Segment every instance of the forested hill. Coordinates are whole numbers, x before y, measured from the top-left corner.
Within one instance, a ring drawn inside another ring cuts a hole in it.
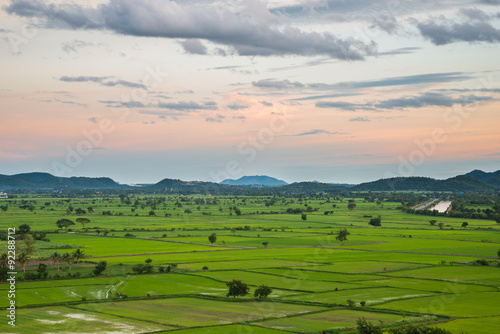
[[[500,187],[500,170],[499,170],[495,172],[486,172],[479,170],[475,170],[466,174],[481,180],[485,182],[495,186]]]
[[[479,192],[496,190],[499,187],[487,183],[479,179],[469,175],[460,175],[455,177],[443,180],[437,180],[432,178],[422,177],[399,177],[379,180],[360,184],[351,188],[352,191],[407,191],[411,190],[416,191],[440,191],[465,192],[472,191]]]
[[[19,189],[59,189],[63,188],[70,189],[114,189],[123,187],[110,178],[104,177],[95,178],[85,177],[57,177],[47,173],[26,173],[7,176],[9,175],[0,175],[0,190]]]

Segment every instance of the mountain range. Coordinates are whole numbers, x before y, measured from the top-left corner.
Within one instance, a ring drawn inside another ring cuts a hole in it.
[[[203,181],[186,181],[166,178],[155,184],[136,187],[122,185],[107,177],[92,178],[88,177],[59,177],[46,173],[35,172],[12,175],[0,175],[0,191],[19,190],[55,190],[68,189],[79,190],[120,189],[130,191],[137,189],[145,191],[165,191],[199,193],[242,193],[249,189],[267,189],[271,192],[287,192],[291,193],[349,191],[452,191],[473,192],[500,191],[500,170],[495,172],[487,172],[475,170],[465,174],[442,180],[425,177],[399,177],[377,180],[356,185],[323,183],[315,181],[311,182],[297,182],[288,184],[284,181],[264,175],[246,176],[236,180],[227,179],[219,183]]]

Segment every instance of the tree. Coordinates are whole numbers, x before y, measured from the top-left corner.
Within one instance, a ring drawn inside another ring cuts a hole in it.
[[[336,239],[336,240],[340,241],[343,246],[343,241],[347,241],[347,236],[350,235],[350,231],[349,233],[346,228],[342,228],[337,232]]]
[[[60,260],[61,262],[61,257],[60,253],[56,252],[55,252],[51,254],[50,259],[54,264],[57,269],[57,276],[59,276],[60,269],[59,264]]]
[[[260,299],[262,298],[266,298],[272,293],[272,289],[269,287],[265,285],[260,285],[254,292],[254,297],[256,297]]]
[[[209,235],[208,239],[209,241],[212,245],[213,246],[217,239],[216,235],[217,234],[213,233]]]
[[[429,222],[431,226],[435,226],[435,225],[437,221],[435,220],[430,220]]]
[[[241,210],[239,208],[235,207],[234,210],[236,215],[239,216],[242,214]]]
[[[30,227],[28,224],[23,224],[18,227],[19,234],[23,235],[29,233],[31,228]]]
[[[38,267],[36,271],[38,272],[38,278],[46,278],[48,276],[47,265],[43,264],[44,263],[39,263]]]
[[[372,323],[365,320],[365,318],[361,318],[356,321],[357,325],[357,329],[360,334],[382,334],[382,328],[373,324]]]
[[[376,218],[372,218],[369,223],[369,225],[374,226],[381,226],[381,218],[380,216]]]
[[[464,222],[463,221],[462,226],[464,229],[468,226],[468,222]]]
[[[74,254],[72,254],[65,252],[62,256],[62,261],[66,262],[68,264],[69,270],[69,276],[71,276],[71,272],[73,257],[74,259]]]
[[[76,224],[72,221],[64,218],[57,221],[56,223],[58,227],[59,228],[63,228],[67,229],[70,225],[71,226]]]
[[[93,271],[94,275],[97,276],[101,275],[106,269],[107,265],[107,261],[100,261],[95,267]]]
[[[301,218],[304,222],[305,221],[307,220],[307,215],[304,213],[302,213]]]
[[[267,247],[269,243],[267,242],[269,241],[266,241],[261,244],[265,247]]]
[[[444,228],[444,223],[439,223],[438,225],[440,230],[443,230]]]
[[[90,223],[90,219],[81,217],[82,218],[78,218],[77,217],[76,222],[82,224],[83,228],[85,228],[85,224],[86,224]]]
[[[227,287],[228,285],[229,290],[226,296],[228,297],[232,296],[234,297],[247,295],[249,291],[249,288],[246,283],[242,282],[243,281],[236,279],[234,279],[226,283]]]
[[[149,258],[145,260],[146,265],[147,264],[150,264],[153,260]]]
[[[419,326],[419,327],[411,325],[401,328],[390,329],[389,332],[391,334],[421,334],[425,333],[426,334],[451,334],[453,333],[445,329],[434,327],[429,327],[425,326],[423,327]]]
[[[500,259],[500,249],[497,253],[497,255]]]
[[[28,255],[32,255],[35,252],[36,248],[36,242],[32,235],[30,234],[26,234],[23,240],[24,246],[24,253],[25,251]]]
[[[79,260],[84,259],[86,256],[83,251],[79,248],[73,253],[73,257],[77,262],[78,264]]]
[[[353,211],[356,206],[356,203],[352,202],[348,204],[348,209],[351,211]]]
[[[23,253],[22,251],[17,259],[17,262],[22,265],[24,274],[26,273],[25,271],[25,267],[28,262],[29,264],[30,258],[29,254],[27,254],[24,250]]]

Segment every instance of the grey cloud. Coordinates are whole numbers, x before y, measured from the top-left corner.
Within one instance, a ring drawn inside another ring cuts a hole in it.
[[[289,136],[299,136],[318,135],[322,134],[335,135],[344,135],[348,133],[342,133],[335,131],[336,132],[331,132],[326,130],[320,129],[315,129],[309,131],[296,134],[288,135]]]
[[[392,14],[388,13],[382,13],[375,16],[373,16],[372,15],[370,28],[373,29],[379,29],[384,31],[390,34],[394,33],[398,30],[399,26],[399,24],[397,20]]]
[[[272,103],[265,101],[260,101],[261,104],[267,107],[269,107],[273,106],[273,103]]]
[[[131,82],[123,80],[118,80],[116,81],[112,81],[104,82],[101,84],[105,86],[109,86],[113,87],[116,86],[120,86],[134,88],[147,89],[147,87],[143,84]]]
[[[500,30],[496,28],[489,23],[483,20],[476,19],[469,22],[457,22],[443,17],[430,19],[425,22],[417,22],[416,25],[423,37],[429,39],[434,45],[443,45],[461,41],[470,42],[484,42],[495,43],[500,42]]]
[[[60,79],[60,81],[69,82],[94,82],[101,83],[102,81],[110,77],[106,77],[86,76],[82,76],[74,77],[66,76],[62,76]]]
[[[69,53],[74,52],[76,53],[79,48],[83,48],[94,45],[92,43],[79,40],[74,40],[72,41],[63,43],[61,47],[64,52]]]
[[[98,83],[102,85],[111,87],[120,86],[132,88],[137,88],[144,89],[148,88],[144,85],[139,83],[135,83],[123,80],[109,80],[110,77],[83,76],[73,77],[69,76],[63,76],[58,80],[65,82],[91,82]]]
[[[365,110],[374,110],[372,106],[369,104],[359,104],[347,102],[333,102],[321,101],[314,104],[319,108],[332,108],[350,111]]]
[[[208,117],[205,119],[207,123],[208,122],[214,122],[221,123],[224,118],[225,120],[225,116],[217,114],[215,117]]]
[[[246,116],[242,115],[240,116],[233,116],[233,119],[238,119],[244,122],[246,120]]]
[[[194,39],[203,39],[228,47],[239,55],[259,56],[284,55],[326,55],[332,58],[344,60],[363,60],[366,56],[375,55],[377,47],[376,42],[366,42],[353,38],[342,38],[327,32],[307,32],[288,25],[278,27],[273,23],[276,19],[261,5],[259,10],[255,10],[255,6],[249,6],[240,12],[232,12],[223,7],[213,8],[205,6],[184,6],[173,1],[155,0],[144,1],[126,0],[110,0],[95,9],[82,7],[78,5],[46,5],[44,1],[11,0],[10,5],[6,6],[6,11],[10,14],[28,17],[45,17],[53,27],[80,29],[94,29],[109,30],[126,35],[154,37]],[[225,49],[216,52],[226,53]],[[194,45],[187,45],[192,49]],[[197,51],[201,50],[198,45]]]
[[[97,124],[98,121],[96,117],[92,117],[87,119],[89,120],[89,121],[93,123]]]
[[[251,82],[254,87],[269,89],[280,89],[278,90],[287,89],[291,89],[302,88],[306,86],[298,81],[292,82],[288,80],[287,80],[265,79],[255,82]]]
[[[250,107],[246,105],[233,104],[229,104],[231,105],[227,105],[228,108],[232,110],[240,110],[247,109]]]
[[[378,108],[389,109],[411,108],[434,107],[450,107],[456,104],[467,105],[478,102],[492,100],[492,98],[488,97],[471,95],[454,98],[439,93],[427,92],[418,96],[398,98],[399,99],[391,99],[384,101],[382,101],[374,106]]]
[[[180,41],[179,43],[183,48],[186,53],[193,54],[206,55],[207,53],[207,49],[205,45],[198,39],[189,39],[184,41]]]
[[[252,83],[253,86],[258,88],[272,90],[299,89],[308,89],[316,91],[343,90],[348,90],[394,86],[413,85],[439,83],[461,81],[472,78],[472,75],[462,72],[448,72],[444,73],[433,73],[385,78],[377,80],[350,82],[340,82],[332,84],[320,83],[302,83],[297,81],[293,82],[287,80],[265,79],[257,81]],[[329,94],[321,97],[335,97],[340,95],[331,95]]]
[[[157,107],[165,109],[177,110],[181,111],[188,110],[217,110],[217,104],[214,102],[208,102],[201,104],[198,103],[193,101],[185,102],[187,101],[180,101],[182,102],[172,103],[168,103],[162,102],[158,103]]]
[[[348,121],[353,122],[369,122],[370,120],[364,117],[355,117],[357,118],[352,118]]]

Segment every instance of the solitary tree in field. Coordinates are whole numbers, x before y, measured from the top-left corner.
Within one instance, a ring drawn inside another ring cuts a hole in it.
[[[70,225],[71,226],[76,224],[72,221],[68,219],[61,219],[56,222],[58,228],[63,228],[67,229]]]
[[[269,241],[266,241],[261,244],[265,247],[267,247],[269,243],[267,242]]]
[[[462,226],[464,229],[468,226],[468,222],[464,222],[463,221]]]
[[[89,222],[91,221],[87,218],[80,217],[82,218],[78,218],[77,217],[76,222],[82,224],[83,228],[85,228],[85,224],[91,223]]]
[[[372,218],[369,223],[369,225],[376,226],[381,226],[381,218],[380,216],[376,218]]]
[[[100,261],[96,266],[93,271],[96,277],[97,276],[101,275],[106,269],[107,265],[107,261]]]
[[[347,241],[347,236],[350,235],[350,231],[349,233],[346,228],[339,229],[336,236],[336,240],[339,240],[343,246],[343,242],[346,241]]]
[[[304,213],[302,213],[301,218],[304,222],[305,221],[307,220],[307,215]]]
[[[435,225],[437,221],[435,220],[430,220],[429,222],[431,226],[435,226]]]
[[[266,298],[272,293],[272,289],[269,287],[265,285],[260,285],[254,292],[254,297],[256,297],[260,299],[262,298]]]
[[[500,249],[497,253],[497,255],[500,259]]]
[[[444,228],[444,223],[439,223],[438,225],[440,230],[443,230]]]
[[[208,239],[209,241],[212,245],[213,246],[217,239],[216,235],[215,233],[211,233],[213,234],[209,235]]]
[[[356,205],[357,204],[352,202],[348,204],[348,209],[351,211],[353,211],[356,206]]]
[[[242,282],[243,281],[236,279],[234,279],[226,283],[229,289],[228,293],[225,295],[228,297],[232,296],[234,297],[247,295],[249,291],[249,288],[246,283]]]

